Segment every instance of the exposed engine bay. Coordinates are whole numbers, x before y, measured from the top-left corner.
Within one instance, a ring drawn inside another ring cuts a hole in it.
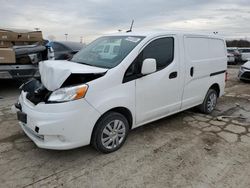
[[[41,102],[48,103],[52,103],[48,101],[49,97],[53,91],[49,91],[42,83],[41,80],[33,78],[31,79],[20,87],[21,90],[25,92],[27,92],[26,98],[31,102],[36,105]],[[84,84],[91,81],[101,77],[106,73],[99,73],[93,74],[95,73],[89,73],[87,74],[71,74],[64,82],[61,86],[60,88],[65,87],[73,86],[75,85]]]

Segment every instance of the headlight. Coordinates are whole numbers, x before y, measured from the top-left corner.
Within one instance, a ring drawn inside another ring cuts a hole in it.
[[[86,94],[88,89],[88,85],[84,84],[85,85],[81,85],[70,87],[61,88],[59,89],[54,91],[50,96],[48,100],[48,101],[53,102],[65,102],[79,99],[84,98]]]

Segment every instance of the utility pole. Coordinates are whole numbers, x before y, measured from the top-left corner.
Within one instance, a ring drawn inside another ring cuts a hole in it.
[[[83,43],[83,36],[81,36],[80,39],[80,43]]]
[[[63,34],[65,35],[65,39],[67,42],[68,36],[68,34],[67,33]]]

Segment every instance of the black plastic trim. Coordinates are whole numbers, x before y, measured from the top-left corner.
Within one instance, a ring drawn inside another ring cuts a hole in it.
[[[190,70],[190,76],[193,77],[194,71],[194,67],[191,67]]]
[[[26,124],[27,122],[27,114],[24,113],[20,111],[17,111],[17,119],[22,122]]]
[[[172,79],[177,78],[178,74],[176,70],[175,72],[170,73],[169,78],[170,79]]]
[[[213,76],[225,73],[227,71],[225,70],[216,72],[210,74],[210,76]]]
[[[39,127],[36,126],[35,128],[35,132],[39,133]]]
[[[21,104],[20,103],[16,103],[14,104],[17,109],[22,110]]]

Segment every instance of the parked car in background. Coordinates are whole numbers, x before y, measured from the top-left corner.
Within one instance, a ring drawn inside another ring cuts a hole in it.
[[[239,48],[240,53],[241,51],[242,61],[246,61],[250,60],[250,48]]]
[[[38,67],[38,62],[54,58],[52,57],[54,56],[48,57],[48,48],[44,45],[48,42],[43,39],[42,32],[40,31],[32,31],[16,29],[0,29],[0,79],[14,79],[24,81],[30,78],[35,76],[35,77],[39,76]]]
[[[76,53],[82,49],[85,45],[85,44],[77,42],[65,41],[52,41],[47,44],[47,46],[51,47],[50,51],[53,53],[54,53],[54,59],[57,60],[65,60],[69,59]]]
[[[235,60],[235,56],[231,53],[227,53],[227,60],[228,64],[237,64]]]
[[[243,81],[250,81],[250,61],[248,61],[240,67],[240,72],[239,70],[238,78]]]
[[[236,64],[239,62],[243,61],[242,60],[240,50],[239,52],[238,48],[234,47],[235,48],[227,48],[227,52],[234,55],[235,63]]]

